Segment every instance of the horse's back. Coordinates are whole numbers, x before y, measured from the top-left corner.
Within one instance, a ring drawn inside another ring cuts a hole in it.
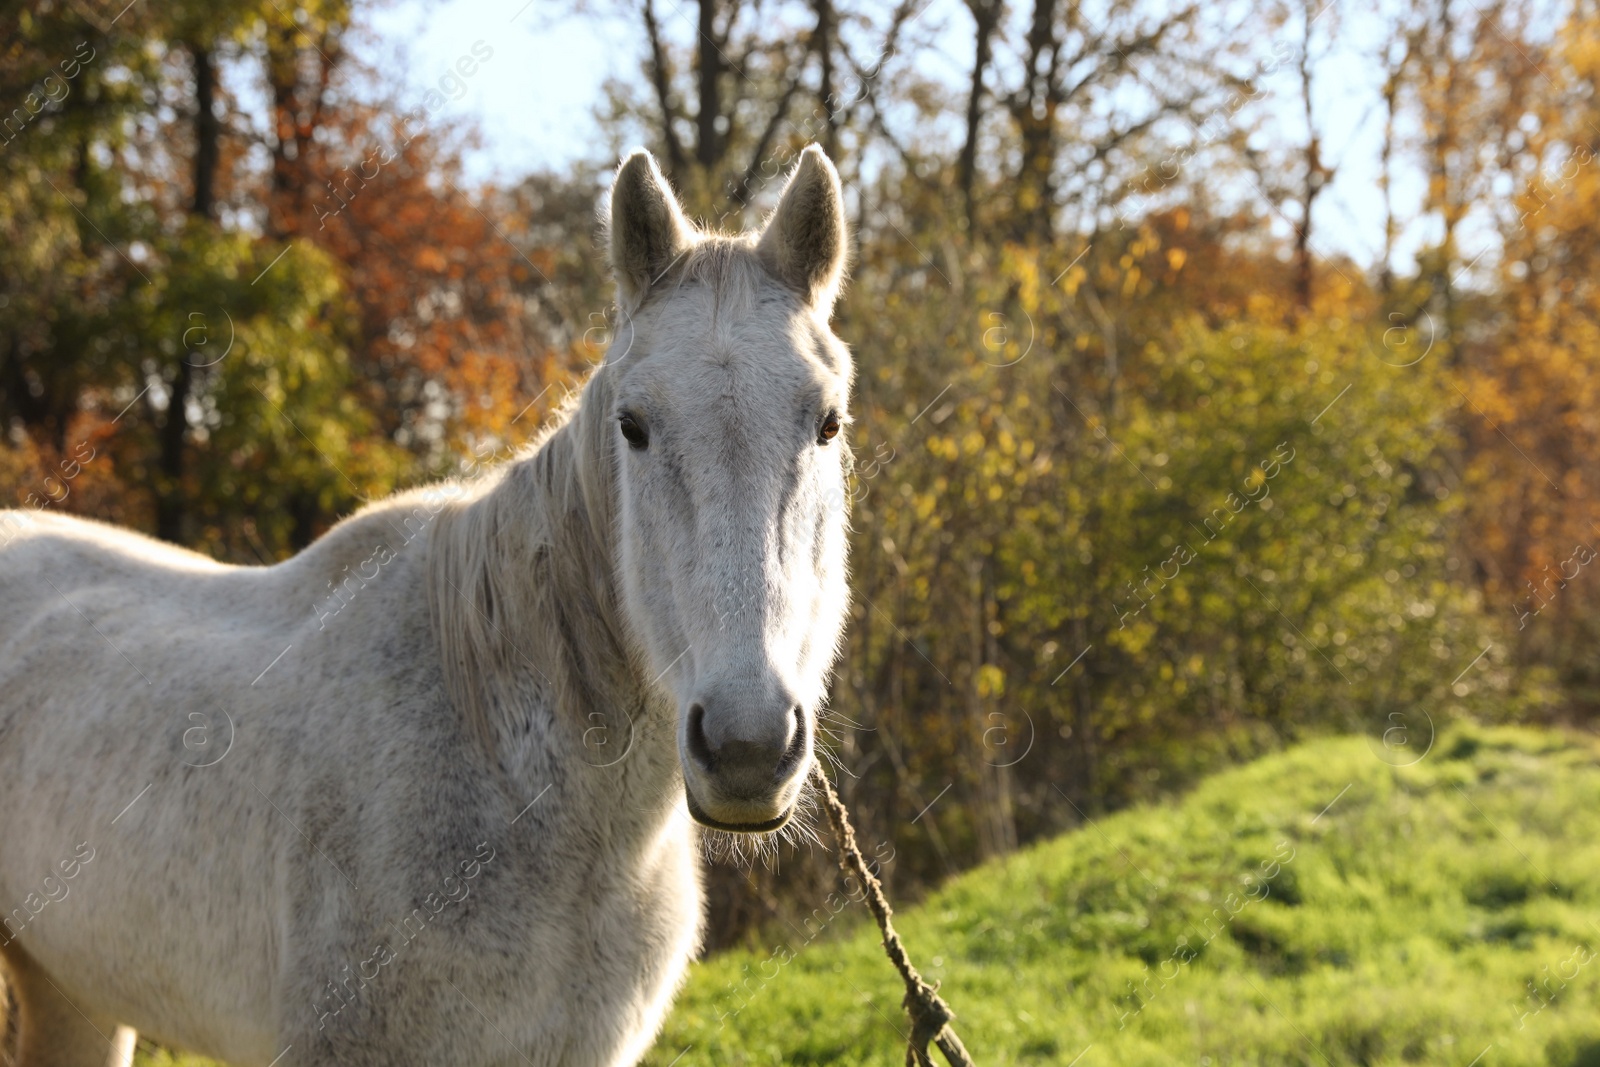
[[[164,893],[178,911],[205,913],[204,899],[170,874],[194,859],[194,839],[178,833],[183,826],[242,826],[235,805],[240,784],[194,768],[222,748],[226,694],[249,685],[237,649],[267,643],[280,620],[260,607],[258,593],[272,581],[265,568],[239,568],[114,527],[58,515],[5,512],[0,514],[0,928],[0,941],[14,940],[50,972],[77,983],[74,994],[128,1019],[118,1008],[144,998],[155,985],[174,1006],[191,970],[223,966],[203,938],[170,937],[182,924],[160,901]],[[213,886],[242,903],[247,921],[231,932],[209,929],[219,952],[269,951],[271,910],[261,882],[268,869],[246,870],[227,856],[241,842],[220,834],[208,867]],[[252,1044],[254,1035],[216,1032],[240,1017],[207,1003],[200,1019],[175,1021],[235,1048]],[[250,980],[254,995],[270,999],[271,977]],[[116,959],[142,959],[143,968],[107,968]]]
[[[253,607],[251,568],[230,567],[193,552],[108,525],[55,514],[27,514],[19,529],[14,512],[0,512],[0,547],[0,729],[33,701],[81,700],[89,692],[112,692],[130,684],[155,685],[150,672],[167,666],[172,650],[206,634],[213,640],[262,625]]]
[[[137,600],[148,608],[158,608],[166,596],[193,586],[196,581],[238,570],[186,549],[101,523],[42,512],[0,512],[0,601],[7,609],[0,617],[0,641],[10,640],[43,616],[61,611],[74,614],[75,591],[116,601]]]

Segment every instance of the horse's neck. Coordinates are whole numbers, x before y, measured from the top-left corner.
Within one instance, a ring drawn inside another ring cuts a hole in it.
[[[504,768],[543,762],[605,764],[609,753],[639,745],[614,772],[650,792],[662,788],[676,765],[671,730],[663,730],[641,667],[623,634],[615,588],[612,488],[603,432],[593,411],[605,403],[592,386],[582,408],[532,454],[510,462],[441,518],[430,557],[430,593],[450,697],[488,753]],[[610,749],[528,752],[525,747],[595,737],[597,726],[611,740]],[[542,713],[549,716],[547,731],[531,720]]]

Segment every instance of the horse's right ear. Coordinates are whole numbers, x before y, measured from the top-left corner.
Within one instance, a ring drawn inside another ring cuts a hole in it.
[[[638,307],[651,287],[694,242],[694,232],[666,178],[661,173],[651,153],[638,149],[623,162],[612,185],[608,226],[612,269],[618,289],[618,305],[630,311]]]

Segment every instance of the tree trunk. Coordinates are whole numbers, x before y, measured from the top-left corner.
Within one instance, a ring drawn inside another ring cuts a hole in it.
[[[1034,239],[1048,241],[1052,226],[1054,191],[1053,173],[1057,152],[1056,110],[1060,102],[1061,91],[1058,79],[1059,46],[1055,24],[1058,0],[1036,0],[1027,39],[1028,55],[1023,87],[1013,108],[1020,135],[1020,163],[1016,186],[1017,201],[1013,213],[1016,236],[1020,240]]]
[[[1440,211],[1443,220],[1444,232],[1435,279],[1435,291],[1442,297],[1446,335],[1452,343],[1447,351],[1452,362],[1455,358],[1453,262],[1456,256],[1455,230],[1463,212],[1457,205],[1451,181],[1450,158],[1457,145],[1458,75],[1465,78],[1465,72],[1458,70],[1451,50],[1455,31],[1455,19],[1450,0],[1440,0],[1439,32],[1436,38],[1438,63],[1443,65],[1443,104],[1437,116],[1439,128],[1432,145],[1433,151],[1431,182],[1434,202],[1431,206]],[[1433,75],[1440,77],[1437,64]]]
[[[184,520],[187,511],[182,487],[187,427],[186,412],[187,402],[193,383],[193,367],[185,353],[179,359],[174,380],[169,383],[169,397],[164,420],[160,433],[160,475],[156,497],[156,535],[162,539],[182,544]]]
[[[1077,677],[1072,680],[1073,704],[1073,731],[1078,762],[1078,783],[1081,806],[1084,812],[1094,809],[1098,801],[1098,785],[1096,772],[1097,756],[1094,741],[1093,694],[1089,663],[1081,661],[1075,669]],[[1083,649],[1087,648],[1088,629],[1084,618],[1080,615],[1074,619],[1073,629],[1076,643]]]
[[[1386,301],[1392,293],[1394,280],[1392,262],[1396,233],[1396,223],[1391,194],[1392,161],[1395,133],[1395,124],[1400,76],[1399,70],[1391,70],[1384,87],[1385,118],[1381,151],[1380,186],[1384,203],[1384,236],[1382,258],[1380,266],[1380,293]]]
[[[1003,8],[1003,0],[968,0],[968,5],[975,21],[975,52],[966,111],[965,136],[958,163],[958,181],[967,229],[971,231],[973,223],[977,144],[981,123],[985,75],[991,60],[993,32],[998,24]]]
[[[1003,713],[1002,718],[1005,745],[998,759],[994,760],[994,784],[996,831],[997,844],[1002,855],[1016,851],[1018,844],[1016,825],[1012,766],[1014,761],[1020,758],[1016,753],[1017,746],[1023,743],[1024,734],[1019,724],[1013,721],[1009,713]],[[994,583],[991,576],[984,581],[982,606],[984,654],[986,663],[998,664],[1000,657],[999,645],[991,624],[998,623],[999,605],[994,592]]]
[[[705,179],[709,180],[721,158],[720,143],[717,121],[721,114],[720,80],[723,70],[721,53],[716,42],[715,21],[715,0],[699,0],[698,33],[696,47],[698,62],[698,104],[696,158]]]
[[[215,216],[215,182],[219,159],[220,124],[214,110],[217,83],[215,70],[211,53],[205,48],[192,45],[196,97],[194,179],[194,190],[191,213],[198,217],[212,220]]]
[[[815,0],[816,24],[813,43],[819,57],[820,67],[818,95],[824,113],[825,129],[823,147],[831,158],[837,154],[837,109],[833,88],[833,42],[835,17],[832,0]]]
[[[298,552],[311,544],[316,535],[316,518],[321,510],[315,493],[307,489],[294,493],[289,502],[289,513],[292,520],[292,527],[290,533],[290,547],[293,552]]]
[[[667,176],[675,183],[681,183],[684,160],[683,147],[674,124],[675,114],[671,102],[671,70],[652,0],[644,0],[641,10],[651,53],[651,76],[661,117],[662,140],[667,158]]]
[[[173,379],[168,382],[168,401],[160,435],[159,476],[156,495],[156,536],[175,543],[182,543],[187,510],[183,484],[187,427],[187,404],[194,386],[194,368],[186,351],[180,356]],[[220,158],[220,123],[215,112],[217,81],[212,54],[205,46],[190,44],[195,84],[195,149],[193,161],[193,195],[189,214],[198,220],[213,221],[216,213],[216,175]]]
[[[1302,213],[1295,230],[1295,298],[1297,315],[1309,311],[1313,295],[1313,269],[1310,239],[1314,202],[1323,187],[1325,174],[1320,157],[1320,142],[1314,120],[1309,50],[1312,28],[1310,11],[1307,7],[1298,62],[1303,111],[1308,133],[1302,194]]]

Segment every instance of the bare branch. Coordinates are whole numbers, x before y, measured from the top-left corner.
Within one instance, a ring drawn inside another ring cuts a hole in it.
[[[680,179],[684,160],[683,148],[675,127],[676,115],[672,107],[670,94],[671,72],[654,7],[654,0],[643,0],[641,11],[651,51],[651,76],[661,115],[661,125],[668,162],[669,178]]]

